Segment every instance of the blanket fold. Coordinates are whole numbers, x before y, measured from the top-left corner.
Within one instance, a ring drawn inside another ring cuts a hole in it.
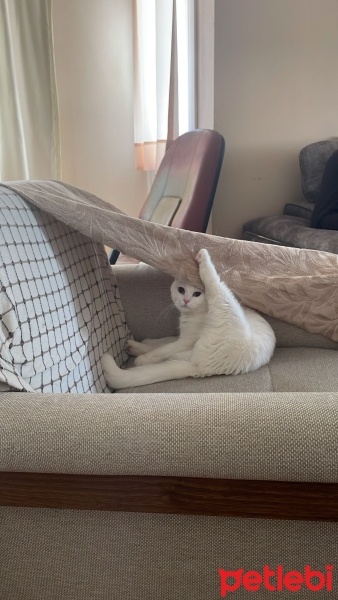
[[[2,184],[36,206],[92,239],[148,264],[177,278],[201,287],[195,256],[200,247],[207,248],[221,278],[232,290],[242,303],[261,312],[300,327],[310,332],[323,335],[338,343],[338,255],[319,251],[263,244],[193,232],[160,225],[128,216],[114,206],[90,193],[65,183],[47,180],[7,182]]]

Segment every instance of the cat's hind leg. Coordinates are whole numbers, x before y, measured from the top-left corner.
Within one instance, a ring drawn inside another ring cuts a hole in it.
[[[112,356],[106,353],[102,358],[102,367],[106,382],[112,388],[119,389],[139,386],[175,379],[180,379],[188,377],[195,377],[198,375],[195,367],[188,361],[172,360],[159,364],[135,367],[125,370],[119,368],[116,364]]]
[[[178,337],[166,337],[168,338],[152,339],[146,339],[141,342],[138,342],[134,340],[128,340],[125,346],[126,352],[132,356],[139,356],[148,352],[156,348],[163,346],[163,345],[177,341]]]

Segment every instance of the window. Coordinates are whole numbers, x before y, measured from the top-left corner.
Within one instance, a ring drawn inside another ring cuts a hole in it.
[[[195,88],[195,0],[134,0],[134,127],[135,135],[136,167],[147,171],[156,170],[165,152],[168,141],[196,127]]]

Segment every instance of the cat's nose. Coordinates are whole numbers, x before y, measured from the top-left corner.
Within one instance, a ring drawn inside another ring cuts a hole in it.
[[[185,305],[189,303],[190,301],[190,299],[188,299],[184,298],[184,301]]]

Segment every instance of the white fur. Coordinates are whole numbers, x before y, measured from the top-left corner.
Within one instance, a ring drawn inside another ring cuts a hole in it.
[[[266,320],[253,310],[242,306],[225,283],[221,282],[207,250],[203,249],[198,252],[196,259],[199,265],[200,278],[204,286],[204,292],[188,284],[175,280],[171,287],[171,295],[174,303],[180,312],[180,336],[176,338],[168,338],[138,342],[130,340],[126,348],[129,354],[136,356],[135,366],[127,370],[120,369],[108,353],[103,356],[103,368],[107,382],[111,387],[119,389],[149,384],[167,380],[189,377],[203,377],[215,375],[234,375],[255,370],[268,363],[273,355],[275,344],[274,332]]]

